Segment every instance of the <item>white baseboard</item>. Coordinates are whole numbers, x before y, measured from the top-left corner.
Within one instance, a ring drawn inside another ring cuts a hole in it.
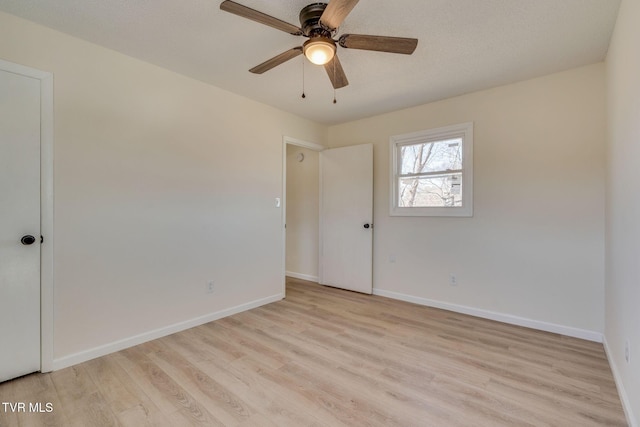
[[[603,336],[603,343],[605,351],[614,379],[627,421],[629,427],[639,427],[638,423],[633,413],[630,401],[623,384],[616,364],[607,341],[606,336]]]
[[[288,271],[286,271],[285,274],[290,277],[298,279],[310,281],[315,282],[317,283],[320,279],[316,276]]]
[[[602,342],[603,337],[602,333],[561,325],[539,321],[507,314],[460,305],[448,303],[410,295],[373,288],[373,294],[399,300],[410,302],[417,304],[451,311],[506,323],[569,336],[596,342]]]
[[[284,299],[284,295],[280,293],[272,296],[256,300],[243,304],[164,327],[127,338],[60,358],[53,361],[53,371],[58,370],[99,357],[156,339],[197,326],[225,317]]]

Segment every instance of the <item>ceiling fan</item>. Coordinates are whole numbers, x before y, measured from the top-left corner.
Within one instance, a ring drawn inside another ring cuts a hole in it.
[[[336,40],[332,38],[338,33],[338,28],[359,0],[332,0],[328,3],[313,3],[306,6],[300,11],[300,27],[229,0],[220,3],[220,9],[294,35],[309,38],[302,45],[288,50],[250,69],[252,73],[261,74],[291,59],[303,54],[314,64],[323,65],[335,90],[348,85],[348,81],[336,53],[336,43],[344,48],[358,49],[403,54],[413,54],[419,40],[412,38],[351,34],[343,34]]]

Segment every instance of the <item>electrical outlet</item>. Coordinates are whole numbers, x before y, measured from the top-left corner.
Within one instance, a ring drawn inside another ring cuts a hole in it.
[[[206,289],[206,293],[213,293],[214,291],[214,281],[211,281],[207,283]]]
[[[455,274],[451,273],[449,282],[451,286],[457,286],[458,283],[457,278]]]
[[[625,361],[628,363],[630,363],[630,345],[629,340],[626,340],[625,343],[625,348],[624,353]]]

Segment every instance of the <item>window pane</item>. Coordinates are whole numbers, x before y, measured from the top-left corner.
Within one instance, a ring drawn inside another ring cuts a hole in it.
[[[422,177],[404,178],[400,179],[399,188],[399,194],[398,207],[462,207],[462,174],[452,174],[448,175],[435,177]]]
[[[401,174],[413,174],[462,169],[462,138],[457,138],[440,141],[401,146]]]

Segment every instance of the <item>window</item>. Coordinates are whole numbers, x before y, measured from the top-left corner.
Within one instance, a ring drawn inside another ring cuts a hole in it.
[[[391,204],[390,215],[395,216],[451,216],[468,217],[472,216],[472,168],[473,122],[407,134],[390,137],[391,161]]]

